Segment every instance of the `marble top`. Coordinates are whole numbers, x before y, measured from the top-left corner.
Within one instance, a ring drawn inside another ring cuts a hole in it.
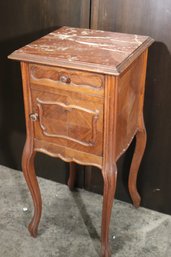
[[[110,32],[103,31],[68,27],[63,27],[51,33],[13,52],[8,58],[12,59],[50,65],[73,68],[73,69],[86,70],[107,74],[118,75],[123,71],[147,48],[153,43],[153,39],[147,36],[134,35],[130,34]]]

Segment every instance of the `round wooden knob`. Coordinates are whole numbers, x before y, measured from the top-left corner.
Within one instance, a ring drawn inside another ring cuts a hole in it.
[[[59,78],[59,80],[63,83],[67,83],[67,84],[71,83],[71,78],[70,80],[69,76],[65,75],[61,75]]]

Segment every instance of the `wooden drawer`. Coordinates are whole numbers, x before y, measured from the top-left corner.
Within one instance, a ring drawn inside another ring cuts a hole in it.
[[[33,86],[31,90],[32,94],[33,108],[33,117],[30,118],[36,119],[34,123],[34,130],[35,138],[41,140],[50,142],[59,145],[79,150],[80,151],[102,156],[102,148],[103,126],[103,103],[102,99],[98,97],[85,95],[84,97],[80,94],[74,92],[59,90],[55,90],[47,92],[47,86],[41,86],[41,91],[39,86]]]
[[[88,72],[78,71],[74,70],[55,67],[42,65],[32,64],[29,65],[30,75],[30,80],[33,85],[38,85],[38,84],[65,90],[70,91],[79,92],[85,94],[89,94],[93,95],[102,96],[104,95],[104,76],[99,74]]]

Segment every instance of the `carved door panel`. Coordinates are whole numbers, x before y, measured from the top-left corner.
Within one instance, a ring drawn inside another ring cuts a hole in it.
[[[88,103],[87,100],[82,99],[78,99],[78,95],[74,99],[74,93],[65,91],[64,94],[52,93],[43,92],[35,89],[32,90],[33,102],[33,112],[37,114],[38,120],[34,123],[35,131],[35,137],[40,140],[45,140],[60,145],[71,148],[75,148],[77,145],[77,149],[81,151],[99,155],[100,157],[102,154],[102,133],[103,105],[97,101],[93,102],[93,98],[91,98],[91,103]]]

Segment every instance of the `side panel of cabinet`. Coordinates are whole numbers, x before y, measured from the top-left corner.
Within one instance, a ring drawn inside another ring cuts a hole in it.
[[[144,96],[144,78],[146,74],[147,49],[145,52],[138,57],[124,73],[119,76],[118,81],[118,87],[117,110],[117,118],[116,141],[116,153],[117,159],[127,150],[130,144],[138,129],[139,125],[139,120],[143,104]]]

